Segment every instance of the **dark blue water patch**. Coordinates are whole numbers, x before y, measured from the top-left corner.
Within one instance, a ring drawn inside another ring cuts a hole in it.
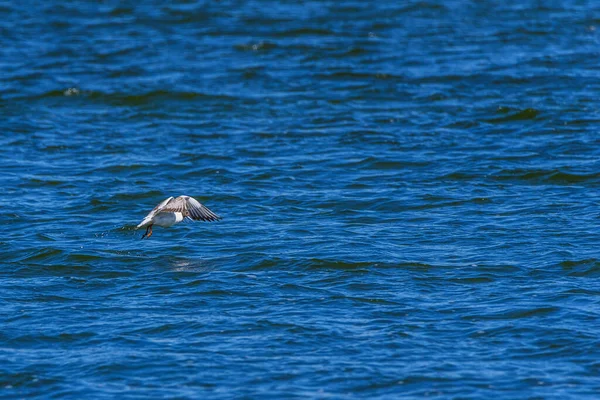
[[[0,187],[0,320],[0,386],[9,398],[199,398],[519,398],[594,399],[598,390],[598,200],[597,82],[598,6],[590,1],[540,5],[534,2],[492,2],[473,4],[454,1],[273,3],[259,0],[157,4],[0,4]],[[158,202],[182,194],[191,195],[224,218],[216,224],[190,223],[156,229],[148,241],[134,228]]]

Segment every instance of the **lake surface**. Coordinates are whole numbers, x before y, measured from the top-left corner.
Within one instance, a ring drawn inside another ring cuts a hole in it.
[[[510,399],[596,399],[600,390],[600,263],[599,259],[600,117],[600,3],[593,1],[292,1],[221,1],[161,2],[3,2],[0,7],[0,396],[4,398],[127,399],[155,398]],[[184,223],[167,229],[155,228],[152,238],[144,241],[135,226],[160,200],[183,194],[193,196],[224,218],[220,223]]]

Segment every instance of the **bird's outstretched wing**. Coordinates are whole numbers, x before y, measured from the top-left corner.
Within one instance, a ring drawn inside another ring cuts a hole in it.
[[[167,202],[158,212],[181,212],[183,216],[191,219],[210,222],[219,220],[222,218],[190,196],[180,196]]]
[[[147,219],[151,218],[163,210],[174,198],[175,197],[169,197],[157,205],[154,209],[150,211],[146,217],[143,219]]]

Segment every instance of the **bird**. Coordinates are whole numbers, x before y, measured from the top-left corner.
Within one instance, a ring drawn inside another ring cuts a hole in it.
[[[137,225],[136,229],[146,228],[146,231],[142,237],[142,239],[151,237],[152,233],[152,226],[155,225],[165,227],[169,227],[184,220],[184,219],[205,221],[209,222],[221,220],[221,217],[216,214],[192,197],[183,195],[176,198],[170,197],[160,203],[143,219],[141,223]]]

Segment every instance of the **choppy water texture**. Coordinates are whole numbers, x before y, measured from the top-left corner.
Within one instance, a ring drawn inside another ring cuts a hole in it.
[[[600,278],[598,212],[600,177],[598,126],[600,4],[594,1],[281,1],[223,1],[144,4],[115,2],[6,2],[0,5],[0,262],[0,396],[11,398],[333,398],[592,399],[600,392]],[[135,226],[162,198],[183,194],[192,195],[225,218],[219,223],[182,224],[168,229],[156,228],[152,239],[141,241]]]

